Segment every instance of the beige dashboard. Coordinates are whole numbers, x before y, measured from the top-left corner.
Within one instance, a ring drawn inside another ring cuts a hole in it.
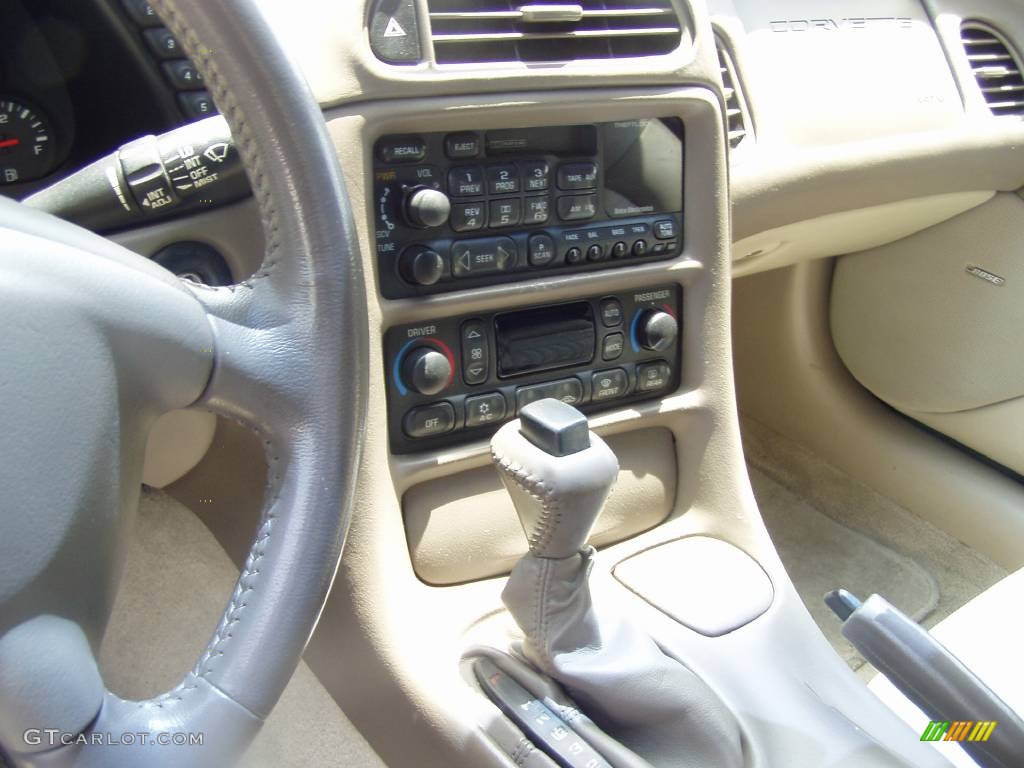
[[[958,40],[964,9],[949,0],[842,2],[673,1],[683,28],[678,49],[666,55],[553,64],[444,65],[431,62],[429,33],[419,31],[427,60],[415,65],[388,65],[375,58],[368,43],[363,3],[264,0],[265,9],[322,104],[355,212],[368,295],[371,358],[368,427],[351,530],[338,581],[307,658],[358,726],[373,734],[382,702],[408,727],[410,738],[393,740],[385,759],[408,764],[447,765],[454,753],[474,764],[509,764],[491,740],[465,730],[451,712],[471,712],[488,723],[494,715],[454,671],[467,646],[508,631],[499,621],[501,578],[522,551],[515,516],[500,494],[485,438],[401,455],[390,448],[387,430],[389,361],[384,358],[385,336],[392,327],[672,284],[682,291],[680,378],[664,396],[594,412],[591,426],[621,451],[619,487],[595,536],[605,571],[648,548],[696,534],[730,541],[760,564],[774,586],[772,607],[715,646],[698,632],[679,637],[675,623],[649,606],[631,609],[737,709],[746,737],[771,750],[771,714],[785,705],[809,733],[825,719],[842,737],[788,763],[811,766],[848,753],[864,754],[864,765],[889,764],[876,748],[880,733],[905,757],[917,749],[836,661],[827,642],[810,642],[800,663],[777,665],[780,644],[801,632],[815,632],[763,527],[745,475],[733,386],[730,295],[731,279],[815,259],[876,249],[839,270],[833,321],[837,342],[852,338],[844,359],[869,387],[899,345],[881,351],[857,329],[865,295],[892,300],[878,288],[890,263],[903,262],[899,243],[970,211],[980,214],[1024,185],[1024,122],[989,115]],[[383,298],[374,232],[374,145],[383,135],[552,126],[670,116],[685,124],[683,246],[677,258],[578,274],[550,275],[416,297]],[[216,241],[240,278],[259,263],[258,219],[245,203],[188,221],[188,233]],[[734,86],[742,89],[746,138],[728,147],[729,110],[716,46],[724,46],[734,65]],[[1010,0],[972,3],[970,13],[1024,42],[1024,18]],[[212,424],[196,422],[176,426],[175,438],[196,463],[210,444]],[[137,251],[154,251],[183,225],[168,223],[124,238]],[[159,485],[190,468],[179,446],[173,469],[154,460],[147,473]],[[761,679],[776,698],[747,699],[749,675]],[[939,269],[918,239],[913,270]],[[606,594],[621,602],[630,596],[609,577]],[[900,389],[907,412],[928,410]],[[977,406],[1020,392],[1004,386]],[[935,425],[955,418],[940,407],[931,409]],[[422,18],[429,14],[428,0],[414,0]],[[950,426],[969,442],[973,427]],[[885,400],[885,381],[872,388]],[[795,679],[800,691],[782,692]]]

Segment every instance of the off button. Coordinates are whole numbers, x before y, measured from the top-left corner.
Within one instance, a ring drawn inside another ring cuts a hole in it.
[[[432,404],[412,409],[406,415],[403,421],[403,427],[407,436],[414,439],[418,439],[442,435],[453,430],[455,422],[455,415],[453,406],[445,401]]]

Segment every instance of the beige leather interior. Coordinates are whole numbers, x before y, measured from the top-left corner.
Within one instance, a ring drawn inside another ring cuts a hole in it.
[[[542,66],[386,65],[366,45],[363,3],[263,0],[268,13],[321,103],[348,187],[367,281],[370,361],[368,427],[358,472],[352,525],[330,598],[306,653],[309,669],[386,764],[397,766],[514,766],[521,762],[524,735],[489,701],[466,670],[465,656],[481,644],[504,650],[520,639],[499,598],[507,574],[527,546],[483,438],[401,455],[390,447],[384,333],[393,326],[673,284],[683,292],[680,386],[662,397],[594,412],[589,424],[617,453],[621,473],[595,533],[594,595],[649,631],[659,646],[707,682],[736,716],[752,767],[944,765],[944,760],[872,694],[819,629],[825,610],[807,611],[790,550],[782,558],[754,495],[775,486],[748,478],[739,413],[798,445],[848,479],[901,509],[899,524],[875,513],[873,530],[850,533],[867,550],[884,537],[929,590],[928,562],[905,545],[918,519],[942,533],[933,552],[958,546],[956,565],[977,563],[965,584],[981,585],[993,572],[1024,567],[1024,486],[1006,469],[1024,473],[1024,372],[1020,350],[1023,219],[1024,121],[991,119],[958,48],[959,18],[976,11],[1024,45],[1024,14],[1011,0],[988,0],[968,9],[951,0],[796,1],[676,0],[689,24],[680,49],[667,56]],[[381,135],[545,126],[677,116],[685,123],[684,250],[675,260],[504,283],[414,298],[383,299],[375,245],[373,145]],[[173,413],[151,438],[146,479],[181,498],[216,500],[200,513],[232,557],[245,550],[256,525],[251,508],[265,477],[257,446],[237,447],[203,415]],[[219,246],[237,278],[254,272],[263,247],[250,203],[125,234],[122,242],[147,255],[186,232]],[[735,152],[728,149],[715,34],[730,45],[755,133]],[[873,26],[802,29],[799,21],[871,17],[907,20]],[[811,500],[826,512],[850,497]],[[965,270],[972,265],[1005,281],[998,284]]]

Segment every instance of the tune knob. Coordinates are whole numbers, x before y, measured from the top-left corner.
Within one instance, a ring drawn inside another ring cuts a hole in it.
[[[429,286],[434,284],[444,276],[445,264],[443,257],[435,251],[422,246],[413,246],[404,251],[399,260],[399,269],[402,277],[408,282],[416,285]]]
[[[410,191],[407,196],[405,207],[405,217],[410,226],[421,228],[429,228],[438,227],[447,222],[451,209],[451,204],[447,195],[436,189],[425,187],[420,187]]]
[[[652,351],[663,352],[671,348],[677,339],[678,333],[678,322],[672,315],[660,310],[647,310],[642,313],[637,326],[638,340],[644,348]]]
[[[432,347],[419,347],[412,350],[406,357],[402,365],[403,379],[409,388],[421,394],[428,395],[435,395],[444,389],[448,384],[452,375],[452,366],[447,356]]]

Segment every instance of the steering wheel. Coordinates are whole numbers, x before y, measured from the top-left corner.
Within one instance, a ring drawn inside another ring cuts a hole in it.
[[[14,765],[137,766],[223,766],[240,756],[278,700],[316,624],[335,574],[348,524],[366,408],[367,333],[366,300],[350,208],[324,118],[303,77],[287,58],[252,0],[152,0],[152,4],[201,71],[235,138],[259,208],[268,246],[261,268],[249,281],[223,289],[190,284],[103,238],[8,200],[0,200],[0,499],[0,745]],[[270,472],[261,523],[229,602],[206,650],[177,688],[147,701],[125,701],[106,691],[94,662],[122,569],[124,536],[137,508],[146,435],[160,413],[189,406],[204,407],[252,427],[263,440]]]

